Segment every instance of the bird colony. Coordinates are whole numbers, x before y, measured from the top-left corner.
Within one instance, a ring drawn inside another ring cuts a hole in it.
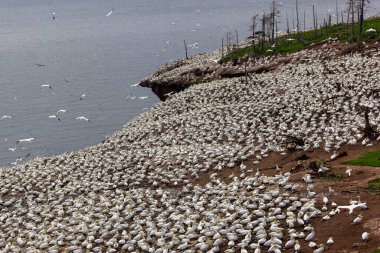
[[[346,144],[371,145],[371,141],[365,138],[362,130],[365,125],[362,108],[367,108],[371,125],[378,128],[380,119],[379,90],[380,56],[377,52],[364,56],[355,54],[322,61],[319,51],[304,51],[297,54],[302,60],[288,64],[273,72],[251,76],[248,83],[235,79],[227,79],[193,86],[183,92],[171,96],[164,102],[144,113],[98,145],[81,150],[53,157],[33,159],[25,164],[0,169],[0,248],[6,252],[136,252],[280,252],[286,249],[292,252],[311,251],[322,252],[334,243],[333,236],[318,242],[312,221],[333,219],[341,211],[366,208],[366,203],[330,203],[326,193],[314,193],[312,176],[306,174],[302,182],[292,182],[290,172],[279,172],[273,176],[266,176],[260,169],[260,161],[274,151],[286,155],[286,135],[304,139],[305,145],[297,148],[306,150],[319,148],[331,153]],[[222,180],[219,174],[237,167],[241,171],[228,182]],[[370,240],[370,233],[363,231],[358,240]],[[351,215],[353,226],[360,223],[362,218]],[[206,184],[197,184],[202,177],[208,177]]]

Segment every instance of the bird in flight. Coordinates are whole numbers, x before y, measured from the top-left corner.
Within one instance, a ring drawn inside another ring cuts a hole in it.
[[[21,139],[16,141],[16,145],[17,144],[21,142],[31,142],[35,139],[33,138],[27,138],[25,139]]]
[[[141,100],[148,98],[148,96],[143,96],[138,98],[140,99]]]
[[[86,95],[87,94],[82,94],[80,98],[80,100],[83,100]]]
[[[45,88],[53,89],[51,88],[53,87],[49,84],[44,84],[40,86],[40,89]]]
[[[3,115],[0,119],[0,120],[9,119],[13,117],[7,115]]]
[[[61,117],[60,119],[59,115],[66,112],[66,111],[65,109],[61,109],[57,111],[54,115],[50,115],[49,118],[58,119],[56,120],[61,121]]]
[[[112,15],[113,11],[113,9],[107,13],[106,16],[106,17],[110,17],[108,16]]]
[[[134,99],[137,97],[135,96],[131,93],[131,94],[126,97],[126,99]]]
[[[36,63],[34,64],[39,67],[43,67],[47,65]]]
[[[50,115],[49,118],[58,119],[56,120],[61,121],[61,119],[56,115]]]
[[[88,121],[86,122],[91,122],[89,119],[83,116],[80,116],[75,119],[81,120]]]
[[[137,87],[135,86],[139,85],[139,83],[135,83],[135,84],[130,85],[130,87]]]

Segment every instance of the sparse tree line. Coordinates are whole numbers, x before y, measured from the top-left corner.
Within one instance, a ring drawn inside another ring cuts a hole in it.
[[[363,40],[363,26],[364,16],[369,4],[369,0],[347,0],[344,9],[339,10],[337,0],[335,11],[329,10],[323,20],[318,19],[317,9],[313,4],[312,9],[312,19],[310,23],[312,23],[313,33],[314,38],[319,38],[317,37],[331,31],[333,25],[340,24],[344,26],[347,34],[347,39],[351,42]],[[258,14],[252,15],[250,29],[251,34],[249,37],[253,52],[264,52],[264,44],[268,42],[271,48],[266,50],[269,52],[274,48],[279,34],[278,27],[280,22],[279,19],[281,13],[280,8],[281,7],[277,0],[272,0],[269,11]],[[298,0],[294,0],[295,6],[290,23],[288,13],[285,13],[286,19],[286,31],[285,35],[288,41],[296,41],[299,43],[304,43],[304,39],[301,33],[306,31],[306,10],[303,10],[301,15]],[[233,32],[228,32],[222,40],[222,57],[231,53],[239,48],[238,31]],[[289,24],[292,23],[292,30]]]

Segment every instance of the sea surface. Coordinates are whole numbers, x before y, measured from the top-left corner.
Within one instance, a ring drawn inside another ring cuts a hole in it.
[[[20,0],[14,1],[0,0],[0,118],[5,115],[12,117],[0,120],[0,166],[7,166],[19,159],[18,164],[38,156],[49,156],[83,148],[97,143],[120,128],[129,121],[160,102],[150,90],[133,85],[165,63],[184,57],[184,39],[189,46],[189,55],[220,48],[223,35],[238,30],[239,38],[243,39],[249,35],[250,16],[269,10],[270,0],[106,0]],[[307,29],[311,26],[310,18],[313,3],[316,6],[320,20],[327,16],[328,11],[335,13],[336,1],[320,0],[299,0],[300,14],[305,10]],[[295,1],[283,1],[280,5],[280,29],[284,29],[286,14],[291,22],[295,17]],[[373,2],[367,13],[372,15],[378,12],[379,0]],[[48,117],[62,109],[67,111],[58,115],[60,120]],[[77,119],[80,115],[89,118],[89,122]],[[338,1],[339,9],[343,8],[345,1]],[[30,139],[30,142],[16,142],[23,139]],[[137,97],[133,100],[126,98],[131,95]],[[48,83],[52,88],[46,86],[40,87]]]

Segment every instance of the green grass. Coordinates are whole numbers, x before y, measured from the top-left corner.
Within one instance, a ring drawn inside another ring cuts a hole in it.
[[[364,155],[357,159],[349,161],[343,162],[342,164],[348,165],[367,166],[376,167],[380,167],[380,150],[378,151],[368,152],[368,153]]]
[[[338,24],[328,27],[304,32],[300,32],[300,42],[297,41],[297,34],[291,34],[287,36],[279,37],[276,41],[274,49],[268,42],[264,43],[263,51],[260,45],[256,45],[255,49],[251,46],[235,50],[223,58],[221,62],[224,62],[243,57],[248,54],[259,55],[283,54],[296,52],[306,48],[314,44],[317,44],[329,38],[337,38],[341,41],[354,41],[358,40],[358,26],[356,23],[354,38],[351,33],[351,26],[347,32],[347,26],[342,24]],[[363,40],[376,39],[380,38],[380,17],[375,17],[364,21],[363,26]],[[370,28],[374,28],[378,32],[365,32]],[[296,40],[288,41],[289,38]],[[274,52],[268,51],[269,49]]]
[[[328,180],[335,181],[341,181],[345,178],[343,176],[339,175],[338,175],[332,174],[334,175],[324,176],[323,178]]]
[[[372,180],[368,182],[368,189],[375,191],[376,191],[380,192],[380,178],[379,178]]]
[[[373,253],[380,253],[380,250],[378,249],[377,249],[372,252]]]

